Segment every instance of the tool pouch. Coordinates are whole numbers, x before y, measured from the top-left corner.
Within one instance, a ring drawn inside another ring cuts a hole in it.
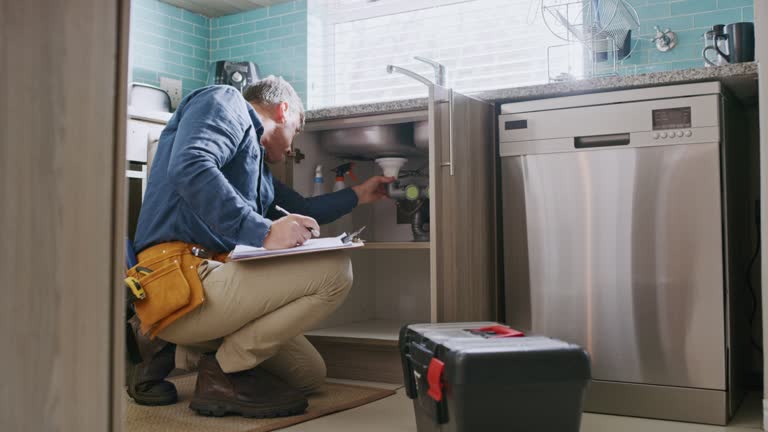
[[[135,301],[134,307],[143,327],[151,327],[188,303],[190,294],[190,287],[182,272],[178,262],[170,262],[159,267],[151,273],[139,279],[140,283],[146,294],[147,299]]]
[[[204,301],[204,293],[197,267],[203,259],[192,254],[190,245],[180,242],[171,242],[157,245],[139,254],[139,264],[128,270],[127,276],[137,278],[147,298],[135,300],[134,307],[141,324],[141,334],[148,334],[153,339],[165,328],[189,312],[200,306]],[[150,273],[139,270],[150,269]]]

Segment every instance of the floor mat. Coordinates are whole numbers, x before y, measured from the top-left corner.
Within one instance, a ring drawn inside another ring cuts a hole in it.
[[[326,383],[322,390],[309,398],[309,407],[304,415],[271,419],[247,419],[239,416],[207,417],[198,415],[188,407],[195,385],[196,375],[188,375],[171,379],[176,385],[179,395],[179,403],[162,407],[150,407],[138,405],[124,393],[126,400],[126,432],[194,432],[199,431],[212,432],[216,431],[239,432],[268,432],[300,423],[322,416],[357,407],[393,395],[395,391],[370,387],[331,383]]]

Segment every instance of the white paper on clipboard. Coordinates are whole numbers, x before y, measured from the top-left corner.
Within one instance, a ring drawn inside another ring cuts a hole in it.
[[[325,251],[356,248],[364,246],[364,242],[356,241],[345,243],[341,240],[346,236],[346,232],[337,237],[320,238],[307,240],[303,245],[287,249],[270,250],[257,247],[238,245],[234,249],[229,256],[230,261],[240,261],[262,259],[274,257],[304,254]]]

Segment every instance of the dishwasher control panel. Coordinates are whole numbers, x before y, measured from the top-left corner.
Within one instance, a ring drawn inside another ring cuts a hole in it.
[[[690,106],[686,106],[684,107],[658,109],[654,109],[651,111],[652,115],[652,124],[653,130],[664,130],[675,129],[692,128],[692,111]]]
[[[674,130],[659,132],[654,132],[652,136],[655,140],[662,139],[669,139],[687,137],[693,137],[693,132],[690,128],[685,130],[680,130],[674,131]]]
[[[499,143],[527,142],[549,140],[588,138],[630,134],[635,137],[644,136],[659,143],[673,139],[688,142],[692,138],[696,138],[700,130],[713,128],[718,129],[720,125],[719,104],[719,95],[705,95],[684,98],[664,99],[558,109],[544,111],[520,112],[499,115]]]

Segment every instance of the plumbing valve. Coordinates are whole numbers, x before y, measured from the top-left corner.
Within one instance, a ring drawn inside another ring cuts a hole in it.
[[[656,33],[655,37],[650,42],[655,43],[656,49],[662,52],[667,52],[675,48],[677,44],[677,34],[668,28],[663,31],[662,32],[659,26],[655,26]]]

